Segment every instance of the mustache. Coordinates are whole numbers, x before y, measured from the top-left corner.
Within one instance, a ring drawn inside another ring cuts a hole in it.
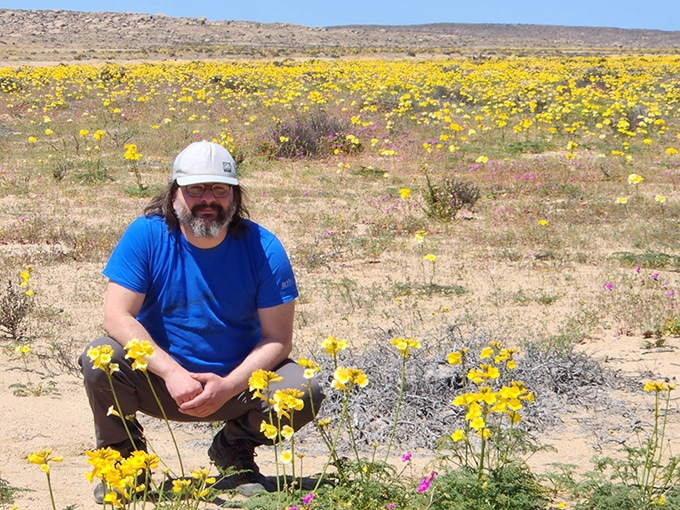
[[[210,211],[217,213],[224,211],[224,209],[221,205],[217,204],[200,204],[192,207],[191,211],[194,215],[199,212]]]

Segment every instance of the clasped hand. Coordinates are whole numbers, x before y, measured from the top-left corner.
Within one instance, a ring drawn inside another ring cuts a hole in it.
[[[188,415],[203,418],[211,415],[221,408],[234,394],[224,378],[214,373],[194,373],[186,372],[185,377],[171,379],[165,382],[168,390],[177,403],[179,411]]]

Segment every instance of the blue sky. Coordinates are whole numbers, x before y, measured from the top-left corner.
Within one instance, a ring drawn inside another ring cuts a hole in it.
[[[470,23],[534,24],[651,29],[680,31],[680,0],[409,0],[341,0],[337,2],[314,0],[204,0],[200,1],[158,0],[119,0],[100,2],[85,0],[3,0],[0,8],[17,9],[57,9],[83,11],[96,11],[100,10],[154,14],[161,13],[176,17],[205,17],[210,20],[234,20],[257,21],[266,23],[281,22],[297,24],[313,27],[352,24],[404,25],[441,22]]]

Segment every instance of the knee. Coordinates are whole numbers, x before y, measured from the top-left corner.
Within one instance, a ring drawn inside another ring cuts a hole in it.
[[[116,363],[120,364],[124,359],[125,354],[119,344],[109,337],[105,336],[97,339],[89,344],[83,351],[78,360],[86,384],[94,384],[103,377],[107,381],[106,373],[104,370],[97,368],[96,363],[97,357],[101,352],[101,348],[105,346],[110,346],[111,350],[111,357],[109,363]]]

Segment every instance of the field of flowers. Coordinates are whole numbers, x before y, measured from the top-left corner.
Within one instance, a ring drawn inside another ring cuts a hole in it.
[[[330,415],[319,418],[317,441],[329,446],[333,486],[283,487],[273,500],[261,500],[252,508],[369,508],[640,509],[680,503],[678,462],[665,435],[665,418],[677,405],[670,399],[675,374],[649,371],[632,375],[651,396],[645,430],[631,428],[620,432],[641,442],[596,465],[614,480],[563,473],[546,484],[523,463],[533,444],[527,434],[539,432],[538,420],[521,420],[525,407],[540,408],[543,389],[512,377],[526,352],[565,356],[594,339],[635,337],[643,350],[674,349],[680,329],[676,300],[680,262],[680,56],[568,57],[547,57],[404,60],[306,60],[30,66],[0,68],[0,271],[6,285],[0,286],[0,367],[13,374],[2,405],[23,399],[60,399],[79,376],[72,357],[99,332],[104,282],[99,273],[124,228],[167,181],[173,157],[190,142],[205,139],[223,143],[236,158],[252,217],[280,236],[293,261],[301,291],[295,328],[296,354],[310,360],[310,367],[328,369]],[[415,371],[406,365],[426,362],[414,354],[422,347],[446,366],[450,392],[440,396],[447,415],[431,427],[447,431],[416,446],[430,448],[438,467],[419,473],[389,468],[390,455],[412,445],[413,433],[399,433],[400,422],[413,423]],[[50,507],[43,484],[29,487],[40,494],[24,495],[20,464],[28,457],[53,479],[60,468],[57,439],[25,452],[8,436],[17,457],[0,464],[0,506]],[[391,424],[361,445],[362,428],[351,407],[374,380],[361,353],[393,359],[391,416],[379,416]],[[197,470],[201,486],[189,504],[183,498],[162,500],[158,508],[198,508],[205,504],[207,472]],[[53,482],[52,507],[90,508],[85,501],[71,499]],[[77,460],[87,472],[85,443]],[[355,354],[343,359],[348,344]]]

